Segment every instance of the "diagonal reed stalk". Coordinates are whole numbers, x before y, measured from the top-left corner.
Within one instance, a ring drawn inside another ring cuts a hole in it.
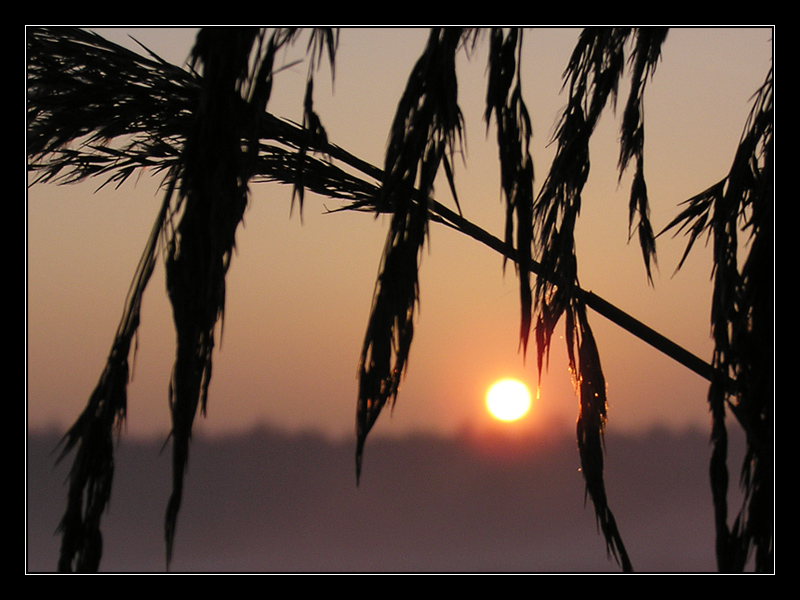
[[[348,203],[339,209],[387,212],[388,208],[376,201],[379,182],[383,180],[383,170],[325,139],[316,139],[309,145],[305,128],[265,111],[259,130],[260,141],[258,167],[253,177],[255,181],[272,181],[294,186],[301,182],[308,191]],[[39,174],[32,183],[53,181],[59,183],[69,183],[89,178],[106,176],[108,182],[120,185],[137,170],[148,167],[157,171],[169,169],[177,164],[180,144],[148,146],[141,140],[117,151],[89,141],[81,150],[71,151],[61,146],[75,134],[71,131],[64,132],[59,140],[48,131],[40,133],[36,127],[29,126],[29,154],[43,160],[31,162],[30,169]],[[595,294],[578,288],[577,293],[593,310],[709,381],[714,368],[707,363]],[[511,243],[500,239],[434,199],[429,199],[430,220],[446,225],[481,243],[510,260],[517,262],[517,252]],[[162,80],[149,82],[148,94],[142,98],[169,98],[169,103],[173,108],[183,97],[186,107],[197,93],[198,85],[196,77],[182,69],[161,62],[173,69]],[[292,165],[293,154],[305,144],[316,154],[330,156],[330,161],[321,160],[307,154],[302,161]],[[180,122],[174,119],[184,112],[176,111],[173,117],[171,130],[175,136],[182,135]],[[531,260],[530,273],[541,276],[541,268],[537,261]],[[336,161],[360,173],[355,175],[336,166]],[[157,101],[151,100],[153,115],[162,112]],[[119,135],[105,132],[97,135],[97,141]],[[34,124],[48,125],[36,115],[31,115]],[[149,124],[159,130],[168,124],[166,118],[157,125]],[[33,143],[52,137],[52,143]],[[128,128],[129,134],[139,133],[134,128]],[[147,142],[160,136],[147,136]],[[162,140],[174,137],[161,135]]]

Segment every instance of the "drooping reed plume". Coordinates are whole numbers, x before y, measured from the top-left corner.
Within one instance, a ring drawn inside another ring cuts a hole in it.
[[[198,410],[205,411],[217,328],[225,307],[225,279],[235,244],[235,236],[246,207],[250,180],[269,164],[270,152],[262,154],[262,138],[280,140],[293,139],[288,148],[279,143],[274,154],[285,157],[301,147],[306,131],[274,120],[265,111],[271,92],[275,52],[296,39],[298,30],[276,30],[269,36],[259,28],[215,28],[200,30],[189,71],[171,66],[152,54],[147,59],[81,30],[32,30],[29,35],[28,152],[37,181],[75,181],[98,175],[120,184],[136,170],[146,166],[167,172],[165,199],[133,283],[107,365],[85,411],[65,436],[63,454],[77,450],[70,476],[69,503],[61,525],[63,536],[59,570],[97,570],[102,550],[100,517],[108,502],[113,476],[113,432],[125,417],[130,346],[138,328],[141,299],[154,267],[159,241],[164,239],[167,285],[176,328],[176,359],[168,391],[172,416],[173,488],[164,522],[168,563],[171,557],[193,422]]]
[[[566,332],[569,360],[580,402],[578,422],[578,445],[588,493],[594,503],[599,524],[605,535],[609,550],[627,571],[632,567],[607,500],[603,476],[603,435],[606,418],[606,391],[596,343],[586,315],[584,302],[577,292],[579,288],[574,232],[583,200],[582,192],[590,171],[589,142],[600,117],[609,101],[616,102],[620,80],[625,72],[627,43],[633,36],[633,85],[623,124],[620,169],[624,170],[632,156],[637,158],[637,168],[631,198],[631,219],[638,212],[640,237],[649,275],[649,259],[656,252],[649,226],[647,199],[642,170],[643,136],[641,97],[647,74],[652,73],[660,56],[660,46],[666,36],[666,31],[638,30],[627,28],[589,28],[581,34],[564,76],[569,98],[554,139],[557,143],[556,155],[546,180],[534,204],[535,247],[542,268],[536,284],[535,302],[538,312],[536,331],[539,371],[549,351],[555,326],[562,316],[566,316]]]
[[[386,403],[394,401],[407,365],[414,329],[415,310],[419,299],[418,261],[428,229],[429,201],[440,166],[452,155],[462,135],[463,121],[457,98],[456,53],[462,41],[462,31],[457,28],[433,29],[425,50],[412,71],[397,110],[389,138],[379,203],[393,213],[359,365],[359,389],[357,415],[356,471],[359,476],[366,437]]]
[[[530,279],[532,267],[533,206],[534,166],[530,151],[530,141],[533,134],[530,118],[522,96],[521,73],[522,32],[514,28],[505,35],[502,29],[494,28],[491,33],[486,115],[487,129],[492,115],[495,114],[502,186],[506,201],[506,215],[505,240],[507,245],[516,249],[516,261],[520,284],[521,321],[520,328],[520,345],[526,354],[532,319],[532,295]]]
[[[712,418],[712,455],[710,468],[717,537],[716,544],[718,569],[725,572],[741,571],[755,548],[755,568],[761,572],[774,568],[774,317],[774,155],[773,74],[771,69],[756,98],[729,172],[726,177],[684,203],[685,208],[663,231],[686,232],[688,241],[679,269],[696,241],[705,234],[713,243],[713,288],[711,314],[711,328],[714,341],[713,372],[708,396]],[[739,476],[745,500],[732,525],[728,523],[727,425],[724,418],[729,410],[746,433],[747,449]],[[743,265],[739,266],[741,236],[751,243]]]

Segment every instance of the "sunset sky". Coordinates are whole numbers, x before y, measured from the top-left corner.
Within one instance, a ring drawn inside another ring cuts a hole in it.
[[[198,431],[213,433],[247,430],[264,423],[291,431],[312,430],[338,437],[354,435],[357,386],[356,369],[389,220],[360,213],[325,213],[339,205],[329,199],[308,195],[303,213],[291,212],[291,188],[253,183],[249,208],[237,237],[237,252],[229,272],[224,330],[215,355],[207,418],[197,420]],[[160,204],[159,179],[143,175],[138,181],[94,193],[101,180],[70,186],[37,185],[27,190],[27,403],[29,428],[67,427],[82,410],[103,369],[132,278]],[[408,371],[392,416],[386,411],[372,432],[375,436],[424,431],[447,433],[491,426],[483,398],[491,382],[511,375],[537,388],[536,356],[518,354],[519,306],[516,273],[493,251],[462,235],[433,224],[419,271],[421,301]],[[772,29],[671,29],[657,70],[645,93],[645,167],[654,227],[659,231],[678,213],[678,204],[726,176],[750,109],[749,99],[764,81],[772,59]],[[696,247],[682,271],[673,274],[686,244],[684,238],[660,237],[654,284],[649,286],[637,240],[628,241],[627,201],[631,174],[617,182],[619,116],[605,112],[591,148],[592,165],[579,225],[577,252],[581,284],[707,361],[713,348],[709,336],[711,277],[710,248]],[[425,45],[426,29],[342,29],[333,85],[326,69],[316,77],[315,106],[331,141],[380,167],[395,107],[413,65]],[[590,313],[608,385],[610,431],[708,424],[706,381],[596,314]],[[465,217],[500,237],[504,218],[493,124],[487,135],[484,114],[487,39],[470,60],[461,54],[459,100],[468,131],[465,164],[456,163],[456,184]],[[165,291],[163,264],[159,264],[145,297],[128,412],[127,435],[166,435],[169,429],[167,388],[174,355],[174,330]],[[559,28],[525,31],[522,90],[533,120],[536,190],[545,178],[554,149],[548,145],[566,96],[560,93],[561,78],[579,30]],[[549,366],[529,417],[507,427],[540,430],[572,427],[579,407],[566,366],[566,347],[560,338],[553,343]],[[101,30],[106,37],[132,47],[128,33],[170,62],[183,63],[191,48],[196,29]],[[307,64],[287,68],[277,76],[269,111],[300,122]],[[629,85],[620,87],[623,102]]]

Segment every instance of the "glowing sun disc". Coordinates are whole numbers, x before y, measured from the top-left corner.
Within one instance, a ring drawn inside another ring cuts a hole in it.
[[[510,379],[504,379],[493,384],[488,391],[486,397],[486,404],[487,408],[494,418],[503,421],[514,421],[519,419],[527,413],[531,406],[531,395],[526,385],[518,380]]]

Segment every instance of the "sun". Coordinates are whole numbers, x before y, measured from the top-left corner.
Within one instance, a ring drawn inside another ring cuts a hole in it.
[[[486,406],[493,417],[501,421],[509,422],[518,420],[527,414],[531,406],[531,394],[527,386],[519,380],[511,379],[503,379],[493,384],[489,389],[486,396]]]

